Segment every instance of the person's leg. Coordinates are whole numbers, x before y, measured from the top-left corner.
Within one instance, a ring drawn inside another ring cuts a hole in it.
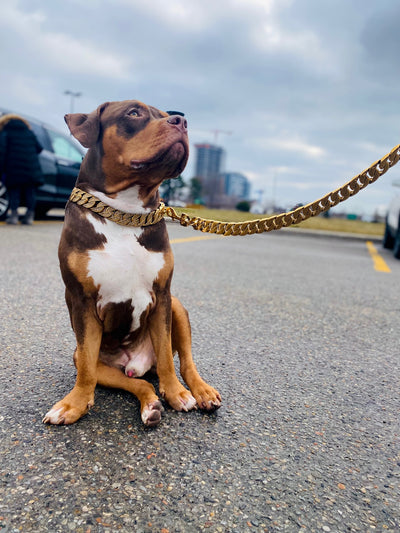
[[[7,218],[6,223],[14,225],[18,224],[18,209],[20,202],[20,190],[17,188],[8,188],[9,207],[10,213]]]
[[[25,199],[27,210],[22,220],[22,224],[31,225],[33,224],[34,216],[36,201],[36,191],[34,187],[25,187]]]

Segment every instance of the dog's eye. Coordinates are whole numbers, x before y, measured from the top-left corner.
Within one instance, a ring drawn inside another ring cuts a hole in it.
[[[131,110],[128,113],[128,115],[133,116],[137,116],[135,117],[139,116],[139,114],[137,110],[135,109]]]

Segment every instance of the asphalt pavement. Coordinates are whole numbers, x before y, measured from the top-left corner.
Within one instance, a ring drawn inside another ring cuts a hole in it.
[[[386,263],[391,272],[375,270],[373,259],[364,239],[323,238],[286,231],[248,237],[212,238],[169,223],[175,258],[174,292],[189,310],[192,325],[194,356],[201,375],[221,392],[224,404],[215,414],[173,412],[167,405],[160,425],[150,430],[142,426],[136,399],[124,392],[97,389],[95,407],[75,425],[59,427],[42,425],[41,419],[50,407],[73,387],[75,374],[72,358],[74,347],[58,264],[57,249],[61,222],[42,222],[30,227],[0,227],[1,368],[0,373],[0,532],[189,532],[400,532],[399,318],[400,263],[375,242],[376,251]]]

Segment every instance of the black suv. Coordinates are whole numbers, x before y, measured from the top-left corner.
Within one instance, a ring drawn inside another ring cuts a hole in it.
[[[15,113],[28,121],[43,149],[39,156],[40,162],[44,176],[44,184],[37,189],[37,201],[35,213],[35,218],[41,218],[52,208],[59,207],[64,208],[73,187],[74,187],[85,152],[71,137],[38,120],[19,113]],[[5,218],[8,208],[8,200],[6,188],[2,182],[0,177],[0,220]],[[0,108],[0,116],[5,114],[14,112]]]

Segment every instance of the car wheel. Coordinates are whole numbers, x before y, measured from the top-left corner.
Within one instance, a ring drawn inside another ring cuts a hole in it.
[[[1,181],[0,184],[0,220],[4,220],[6,217],[9,206],[9,201],[6,187],[5,186]]]
[[[385,229],[385,230],[382,243],[383,247],[387,249],[393,249],[395,242],[395,240],[390,231],[387,221],[386,220]]]
[[[394,255],[395,258],[400,259],[400,226],[399,229],[398,229],[394,243],[393,251]]]

